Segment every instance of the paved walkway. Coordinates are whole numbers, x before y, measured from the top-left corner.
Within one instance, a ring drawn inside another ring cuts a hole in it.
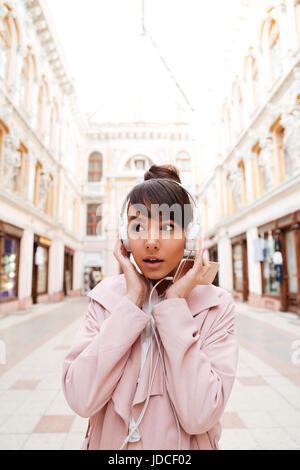
[[[66,403],[61,387],[61,368],[63,359],[72,342],[76,331],[86,311],[89,299],[84,297],[66,299],[62,302],[33,306],[30,310],[0,317],[0,339],[6,343],[6,364],[0,365],[0,449],[79,449],[83,439],[88,420],[75,415]],[[238,372],[234,387],[222,419],[223,431],[220,443],[220,449],[300,449],[300,318],[294,314],[251,308],[245,304],[236,303],[236,323],[240,342]]]

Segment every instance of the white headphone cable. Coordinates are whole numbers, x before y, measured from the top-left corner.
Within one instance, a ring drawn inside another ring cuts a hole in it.
[[[154,334],[157,343],[158,349],[158,354],[155,366],[153,373],[151,378],[152,368],[152,359],[153,353],[152,344],[153,336],[151,337],[151,341],[150,345],[151,347],[150,366],[149,383],[146,402],[140,415],[137,421],[132,429],[125,439],[120,449],[118,450],[122,450],[124,446],[129,440],[132,435],[137,428],[141,421],[145,413],[150,397],[150,393],[156,370],[158,362],[158,358],[160,357],[162,365],[163,375],[164,375],[165,383],[167,382],[167,377],[165,369],[165,366],[162,355],[155,329],[155,322],[153,318],[152,313],[151,297],[154,290],[159,283],[165,279],[173,279],[173,277],[167,277],[160,280],[152,289],[149,298],[149,304],[151,308],[149,314],[151,318],[151,322],[152,330]],[[178,418],[167,388],[167,383],[166,385],[166,389],[172,409],[175,419],[177,427],[178,435],[178,451],[181,447],[181,433]]]

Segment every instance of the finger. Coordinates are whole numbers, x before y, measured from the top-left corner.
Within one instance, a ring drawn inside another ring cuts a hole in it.
[[[205,266],[209,266],[209,255],[207,250],[205,249],[204,248],[202,256],[203,260],[203,265]]]
[[[203,263],[202,262],[202,239],[199,237],[198,237],[195,242],[195,257],[194,264],[192,269],[195,271],[198,271],[199,267],[201,267]]]

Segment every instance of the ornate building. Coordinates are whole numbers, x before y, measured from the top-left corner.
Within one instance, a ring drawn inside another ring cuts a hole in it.
[[[147,168],[153,163],[174,163],[180,168],[183,180],[193,191],[197,191],[197,152],[195,140],[191,137],[189,125],[181,120],[168,123],[139,121],[134,122],[90,124],[79,110],[73,84],[45,2],[38,0],[0,0],[0,247],[1,267],[0,290],[0,313],[29,307],[32,303],[61,300],[65,295],[81,295],[103,276],[119,273],[119,269],[113,255],[120,204],[130,187],[140,181]]]
[[[207,244],[212,258],[220,261],[219,284],[234,293],[235,297],[256,306],[300,312],[300,143],[299,139],[300,113],[300,3],[292,0],[274,2],[268,9],[262,9],[248,20],[248,27],[257,34],[244,50],[239,46],[236,72],[228,83],[228,93],[224,92],[223,101],[214,127],[217,131],[215,137],[219,144],[217,149],[213,149],[215,163],[202,181],[199,197],[205,204],[203,214]]]

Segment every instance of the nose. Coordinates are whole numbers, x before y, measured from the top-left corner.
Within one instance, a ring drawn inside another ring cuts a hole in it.
[[[152,250],[150,249],[157,250],[159,249],[159,241],[156,239],[147,239],[145,243],[146,248]]]

